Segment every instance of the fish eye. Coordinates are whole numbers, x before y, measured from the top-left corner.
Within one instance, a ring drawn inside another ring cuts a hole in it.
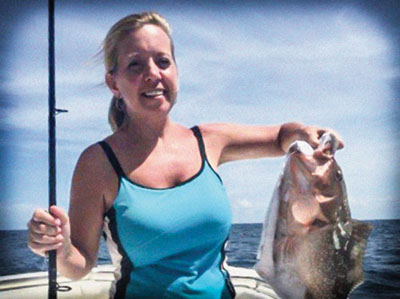
[[[343,180],[343,175],[341,171],[342,170],[337,170],[335,174],[335,180],[340,182],[341,181]]]

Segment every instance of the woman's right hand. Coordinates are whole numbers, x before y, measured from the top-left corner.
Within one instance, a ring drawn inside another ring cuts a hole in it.
[[[70,230],[70,223],[68,215],[60,208],[56,206],[51,206],[50,209],[51,214],[43,209],[36,209],[31,219],[28,223],[28,247],[35,253],[44,257],[49,250],[57,250],[57,257],[67,257],[69,253],[71,245]]]

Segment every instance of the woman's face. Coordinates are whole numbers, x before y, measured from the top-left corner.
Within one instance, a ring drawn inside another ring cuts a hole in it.
[[[163,113],[168,113],[175,101],[177,95],[178,87],[177,68],[171,52],[171,43],[167,34],[159,27],[155,25],[147,24],[137,30],[130,33],[127,37],[122,40],[118,46],[118,66],[116,71],[112,74],[106,74],[106,80],[108,85],[115,96],[124,99],[124,103],[129,117],[133,118],[141,116],[149,116],[148,113],[160,112]]]

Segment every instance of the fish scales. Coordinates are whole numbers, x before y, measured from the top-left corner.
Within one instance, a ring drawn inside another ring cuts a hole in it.
[[[337,142],[332,134],[323,134],[320,144],[315,150],[304,141],[296,141],[290,146],[285,166],[276,186],[265,220],[255,268],[259,275],[269,283],[281,298],[347,298],[352,291],[363,282],[363,259],[368,237],[372,228],[370,224],[364,223],[351,218],[342,171],[334,158]]]

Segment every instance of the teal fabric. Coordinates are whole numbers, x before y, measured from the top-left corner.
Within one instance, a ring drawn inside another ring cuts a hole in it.
[[[201,169],[190,179],[177,186],[171,188],[157,189],[149,188],[130,181],[125,175],[121,175],[119,191],[113,206],[115,230],[118,235],[120,251],[129,261],[129,266],[122,270],[122,276],[119,288],[126,287],[125,294],[127,298],[232,298],[230,281],[226,272],[221,265],[225,257],[224,246],[229,234],[232,223],[232,215],[230,203],[222,182],[207,160],[200,135],[198,135],[200,150],[203,156]]]

